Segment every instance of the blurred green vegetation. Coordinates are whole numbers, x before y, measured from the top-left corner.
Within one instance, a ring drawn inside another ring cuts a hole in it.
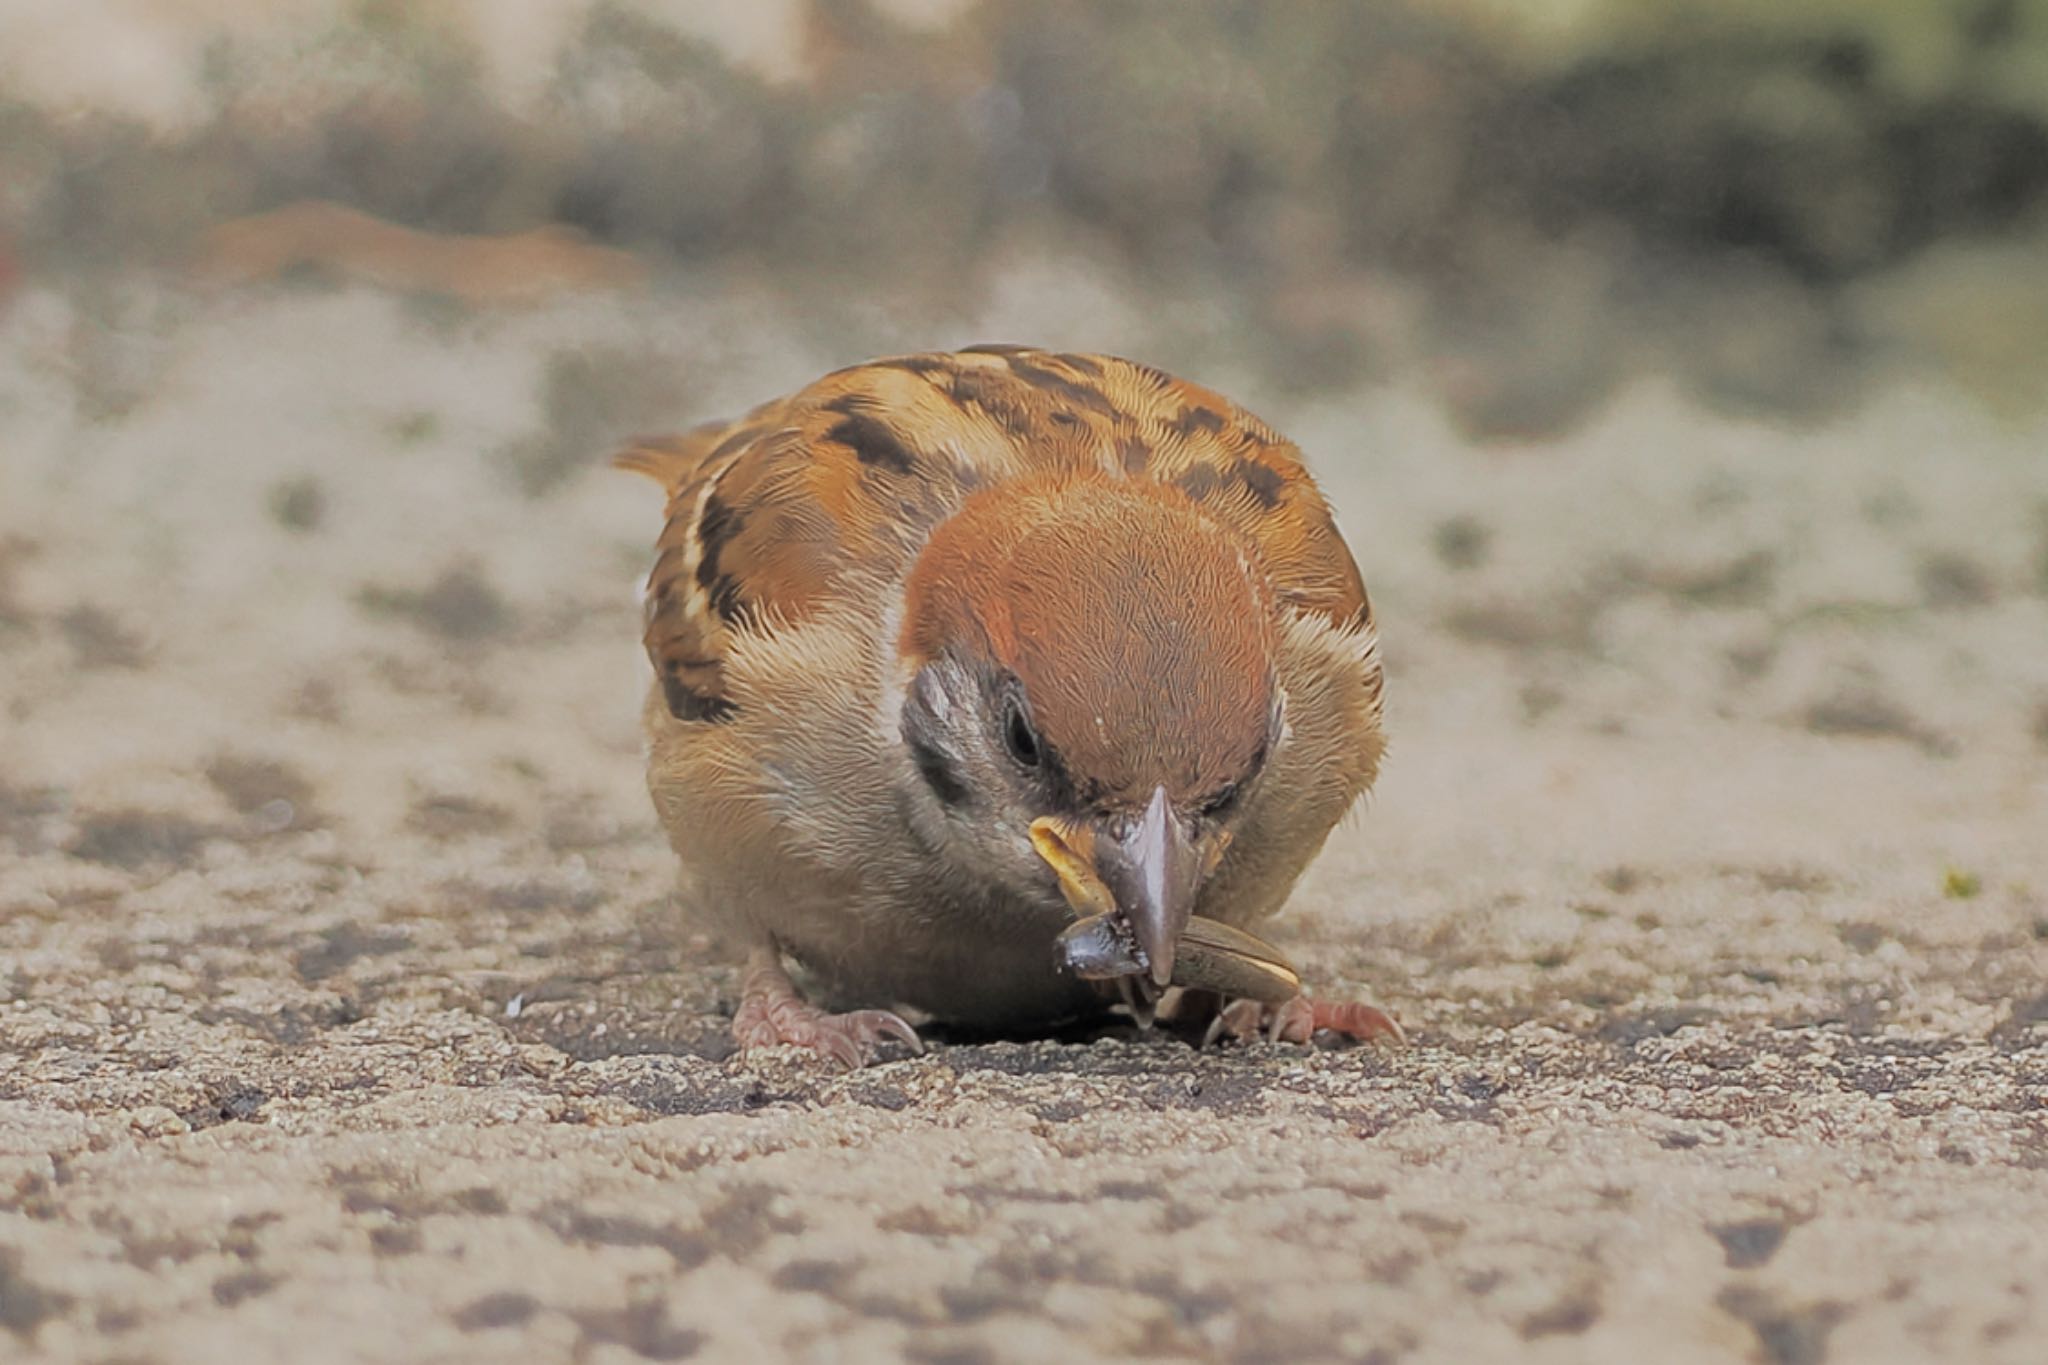
[[[1872,363],[1902,354],[1970,368],[1994,398],[2031,403],[2031,364],[2048,332],[2048,0],[1582,0],[1537,6],[1506,0],[1262,3],[1258,0],[1011,0],[972,7],[941,32],[903,26],[861,0],[817,0],[808,12],[808,79],[773,85],[633,9],[600,4],[562,55],[542,110],[496,104],[460,30],[385,0],[280,61],[222,34],[203,57],[214,116],[169,138],[109,116],[61,121],[21,105],[0,106],[0,205],[27,257],[64,269],[180,259],[207,225],[304,197],[332,198],[419,228],[500,232],[556,221],[676,265],[755,272],[774,289],[879,291],[941,315],[975,296],[989,266],[1035,244],[1104,257],[1140,287],[1219,298],[1277,379],[1303,388],[1420,372],[1477,434],[1535,435],[1570,423],[1629,375],[1657,367],[1725,408],[1822,415],[1853,397]],[[1956,242],[2027,245],[1992,268],[1931,255]],[[1970,322],[1994,296],[1989,341]]]

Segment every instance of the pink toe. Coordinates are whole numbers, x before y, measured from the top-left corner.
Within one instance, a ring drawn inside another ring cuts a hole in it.
[[[1360,1041],[1386,1039],[1398,1045],[1406,1043],[1405,1035],[1399,1024],[1389,1015],[1374,1006],[1360,1002],[1318,1002],[1312,1006],[1312,1028],[1330,1030]]]
[[[1271,1041],[1304,1044],[1311,1041],[1316,1024],[1315,1008],[1305,997],[1297,996],[1275,1008],[1267,1036]]]

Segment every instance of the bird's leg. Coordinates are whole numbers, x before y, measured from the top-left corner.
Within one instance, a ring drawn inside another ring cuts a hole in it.
[[[1204,1047],[1225,1036],[1242,1040],[1261,1038],[1274,1042],[1309,1043],[1316,1032],[1326,1030],[1360,1041],[1386,1040],[1396,1046],[1404,1046],[1407,1038],[1397,1021],[1380,1009],[1364,1002],[1319,1000],[1301,994],[1277,1004],[1242,997],[1223,1005],[1211,1022],[1203,1040]]]
[[[750,953],[744,972],[741,1000],[733,1020],[733,1034],[742,1051],[782,1044],[808,1049],[837,1062],[850,1071],[867,1063],[876,1045],[887,1038],[902,1041],[921,1054],[925,1049],[916,1031],[898,1015],[888,1010],[865,1010],[834,1014],[803,1000],[772,946],[763,946]]]

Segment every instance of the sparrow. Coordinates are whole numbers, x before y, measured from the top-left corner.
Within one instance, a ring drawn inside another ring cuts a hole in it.
[[[733,1034],[741,1049],[790,1044],[856,1067],[886,1039],[923,1047],[901,1009],[972,1030],[1028,1031],[1126,1006],[1141,1017],[1208,1018],[1210,1032],[1306,1041],[1316,1029],[1398,1038],[1398,1026],[1373,1006],[1299,996],[1297,976],[1248,929],[1275,915],[1331,831],[1372,785],[1383,755],[1382,678],[1372,609],[1356,564],[1296,446],[1222,395],[1128,359],[991,345],[857,364],[731,421],[631,443],[614,463],[653,478],[666,492],[666,517],[645,591],[644,644],[656,676],[644,708],[650,797],[681,866],[680,894],[744,960]],[[1230,998],[1241,972],[1215,972],[1218,956],[1283,990]]]

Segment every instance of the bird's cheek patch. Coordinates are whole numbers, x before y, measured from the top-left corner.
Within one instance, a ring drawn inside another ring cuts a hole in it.
[[[1030,828],[1030,838],[1035,851],[1055,872],[1065,898],[1078,917],[1109,914],[1117,909],[1115,898],[1094,868],[1092,831],[1048,815],[1035,821]]]

